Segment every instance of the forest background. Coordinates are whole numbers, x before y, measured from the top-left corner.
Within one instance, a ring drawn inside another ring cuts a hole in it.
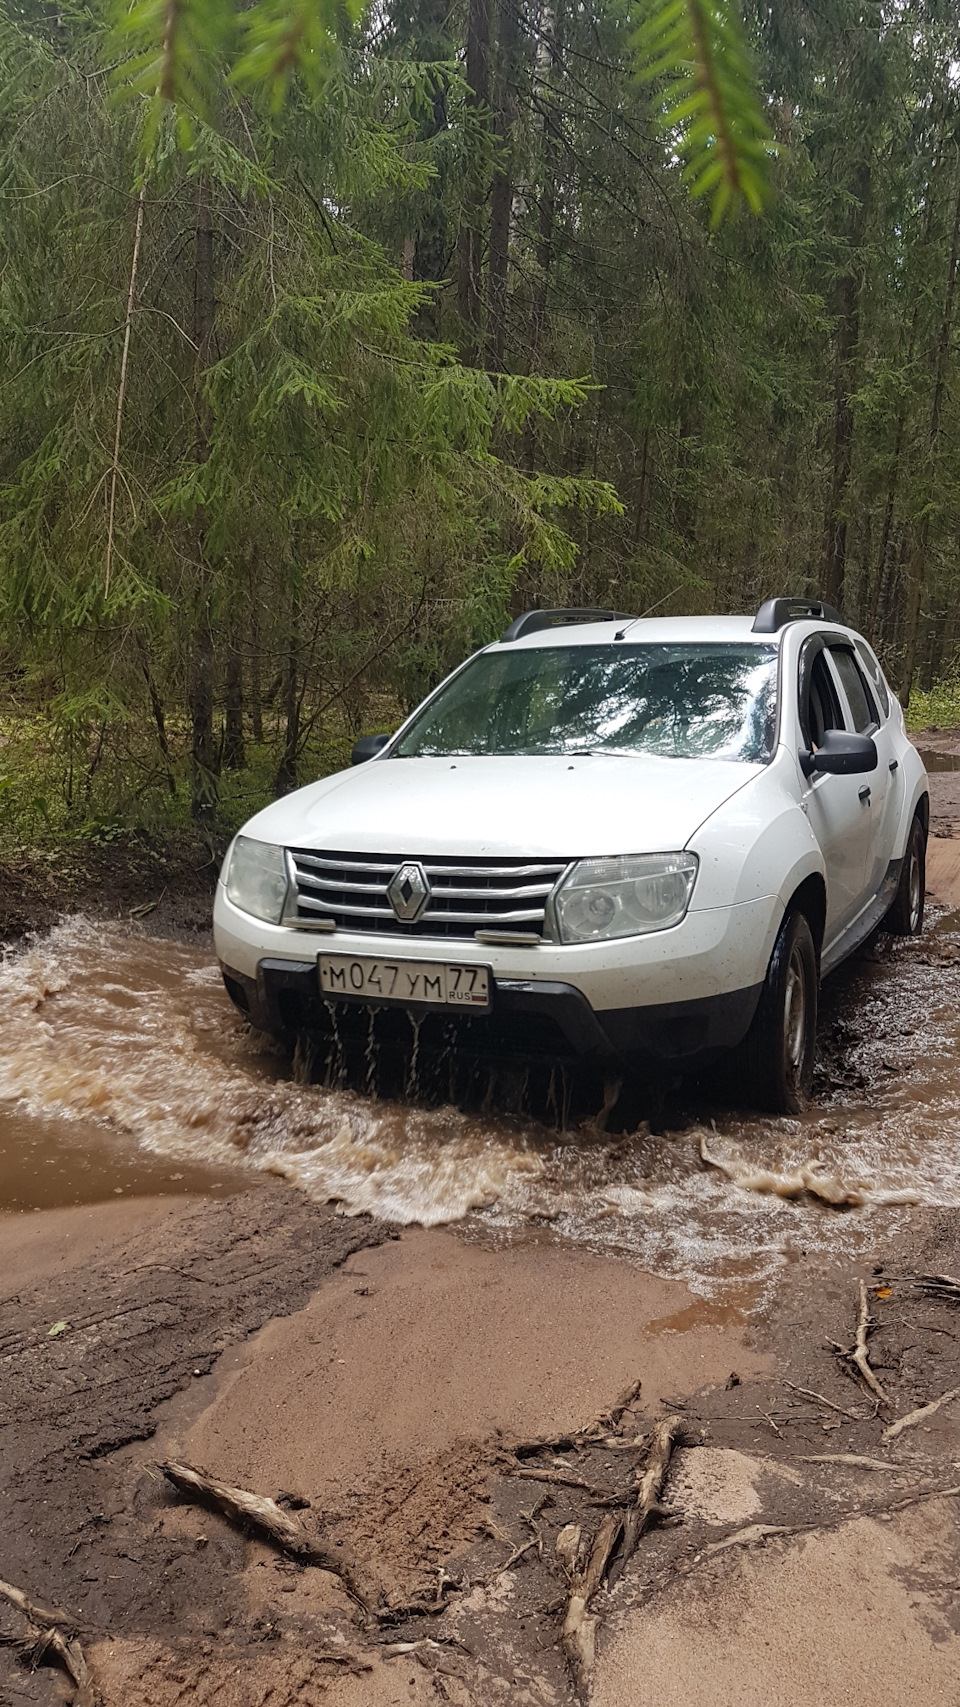
[[[271,797],[345,763],[357,733],[390,727],[457,661],[527,606],[580,604],[665,612],[748,611],[773,592],[823,595],[873,641],[915,720],[960,721],[957,276],[960,259],[960,29],[955,7],[938,0],[749,0],[721,72],[746,48],[760,114],[741,192],[728,201],[722,168],[693,175],[682,122],[633,0],[375,0],[260,0],[247,17],[222,0],[140,0],[119,22],[104,0],[0,0],[0,794],[1,844],[162,834],[194,821],[220,837]],[[672,16],[724,23],[724,0],[677,0]]]

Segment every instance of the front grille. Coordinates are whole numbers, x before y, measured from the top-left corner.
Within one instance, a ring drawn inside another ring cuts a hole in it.
[[[422,915],[412,924],[399,921],[387,897],[387,887],[397,870],[413,856],[376,855],[291,849],[296,875],[297,903],[294,921],[316,926],[327,920],[340,928],[358,932],[410,937],[469,939],[479,930],[542,934],[546,900],[569,862],[563,860],[462,859],[431,856],[418,860],[428,880],[431,892]]]

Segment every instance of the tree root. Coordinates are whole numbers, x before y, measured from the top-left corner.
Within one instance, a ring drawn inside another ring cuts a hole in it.
[[[611,1586],[624,1569],[652,1517],[665,1514],[659,1502],[675,1439],[683,1424],[683,1418],[673,1414],[661,1420],[652,1432],[646,1466],[639,1478],[635,1503],[625,1512],[612,1511],[604,1517],[582,1563],[580,1533],[576,1526],[567,1526],[558,1539],[557,1548],[570,1585],[560,1642],[581,1702],[588,1700],[595,1665],[597,1616],[590,1611],[591,1603],[606,1577]]]
[[[854,1346],[848,1350],[838,1347],[838,1354],[843,1361],[856,1367],[866,1385],[875,1396],[879,1403],[889,1404],[890,1400],[870,1365],[867,1348],[867,1339],[873,1323],[870,1315],[866,1282],[861,1279],[859,1283],[859,1300],[858,1321]]]
[[[163,1474],[178,1491],[211,1504],[234,1524],[261,1533],[288,1555],[337,1575],[352,1598],[369,1614],[375,1613],[370,1599],[359,1583],[353,1566],[340,1551],[326,1546],[310,1533],[296,1516],[283,1510],[275,1501],[226,1484],[189,1466],[165,1460],[160,1466]]]
[[[924,1422],[947,1404],[960,1397],[960,1388],[956,1388],[945,1393],[939,1398],[907,1414],[883,1431],[881,1438],[883,1444],[893,1440],[906,1430]]]
[[[68,1635],[59,1626],[63,1625],[68,1630],[75,1630],[74,1621],[63,1610],[47,1608],[31,1600],[23,1591],[0,1580],[0,1595],[16,1608],[32,1627],[33,1635],[16,1645],[29,1654],[33,1665],[38,1664],[49,1651],[55,1655],[75,1686],[73,1707],[98,1707],[99,1695],[78,1638],[75,1634]]]

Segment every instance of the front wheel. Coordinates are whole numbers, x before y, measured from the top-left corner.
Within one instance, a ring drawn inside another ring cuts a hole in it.
[[[796,911],[785,916],[773,951],[754,1019],[746,1036],[734,1053],[734,1077],[738,1096],[754,1106],[779,1114],[798,1114],[811,1089],[816,1035],[819,979],[816,950],[807,917]]]
[[[882,921],[882,928],[895,934],[906,936],[919,936],[922,930],[924,913],[926,834],[921,818],[914,816],[901,869],[898,886],[892,905]]]

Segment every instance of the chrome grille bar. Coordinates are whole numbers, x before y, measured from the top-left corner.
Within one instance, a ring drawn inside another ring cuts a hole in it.
[[[528,940],[541,936],[548,897],[568,866],[568,860],[482,859],[467,863],[461,856],[445,861],[436,855],[418,860],[432,889],[422,915],[413,923],[401,923],[387,898],[387,888],[395,872],[415,856],[291,849],[287,855],[292,887],[284,924],[315,928],[322,922],[324,928],[392,935],[397,938],[432,937],[468,939],[478,934],[522,931]]]

